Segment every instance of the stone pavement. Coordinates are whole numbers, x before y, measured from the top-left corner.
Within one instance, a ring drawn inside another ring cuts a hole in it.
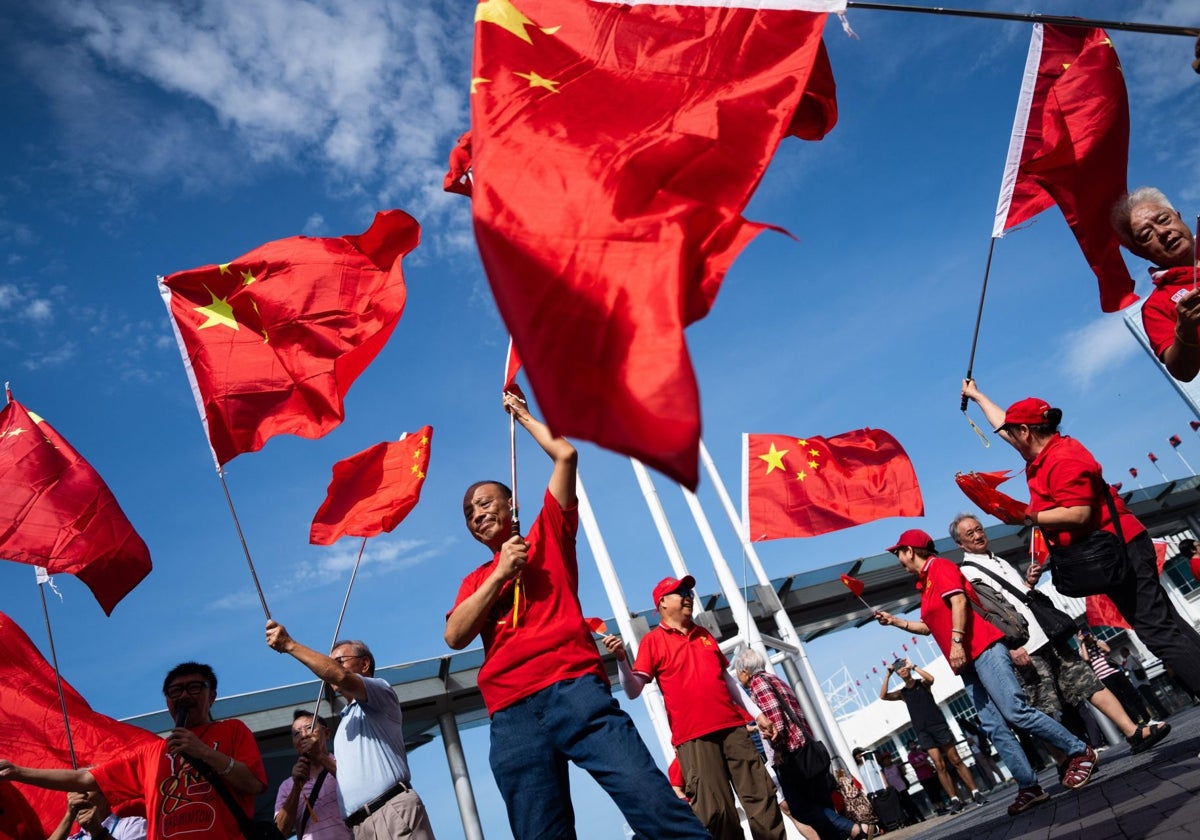
[[[1052,795],[1049,801],[1018,817],[1008,817],[1006,810],[1017,794],[1012,782],[993,790],[984,806],[970,806],[958,815],[937,818],[884,835],[889,840],[928,838],[935,840],[1045,840],[1049,838],[1083,838],[1087,840],[1132,840],[1200,837],[1200,708],[1190,707],[1168,719],[1173,728],[1169,737],[1150,751],[1133,757],[1125,744],[1102,751],[1096,772],[1086,786],[1073,792],[1062,787],[1053,768],[1040,773],[1040,784]]]

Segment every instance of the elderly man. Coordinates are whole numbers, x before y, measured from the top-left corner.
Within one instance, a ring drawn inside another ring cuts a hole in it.
[[[147,833],[146,818],[139,816],[119,817],[113,813],[105,797],[98,790],[81,793],[73,792],[67,794],[67,808],[60,823],[45,840],[115,840],[144,840]],[[69,828],[77,821],[81,830],[72,834]]]
[[[341,815],[357,840],[377,840],[381,838],[410,838],[414,840],[433,840],[434,834],[422,800],[412,787],[404,738],[402,712],[398,698],[388,681],[375,677],[376,662],[368,646],[360,640],[337,640],[328,657],[292,639],[284,626],[270,619],[266,625],[266,642],[273,650],[291,655],[348,701],[341,715],[334,742],[338,773],[337,792]]]
[[[540,513],[525,536],[514,533],[511,490],[495,480],[478,482],[467,488],[462,506],[467,528],[491,553],[491,559],[464,578],[446,624],[445,639],[450,647],[460,650],[482,635],[485,659],[477,680],[491,719],[491,768],[506,805],[511,829],[516,840],[539,837],[572,838],[576,836],[567,765],[570,761],[590,773],[614,801],[635,833],[648,838],[708,838],[707,833],[655,764],[632,721],[612,697],[609,681],[578,600],[576,450],[566,439],[554,437],[546,425],[533,418],[523,400],[511,393],[504,395],[504,406],[554,462]]]
[[[1024,577],[1008,563],[991,552],[985,530],[975,515],[963,513],[955,517],[949,528],[952,537],[964,552],[961,570],[964,576],[973,583],[981,582],[993,588],[1027,619],[1029,638],[1025,645],[1010,652],[1018,678],[1033,706],[1050,716],[1061,719],[1064,701],[1071,709],[1088,700],[1112,721],[1127,739],[1134,753],[1142,752],[1165,738],[1170,731],[1169,723],[1153,723],[1139,727],[1132,721],[1116,696],[1102,684],[1092,669],[1069,644],[1070,633],[1058,639],[1050,639],[1032,612],[1024,595],[1031,590]]]
[[[149,838],[156,840],[187,835],[213,840],[240,840],[244,837],[235,816],[207,777],[226,787],[248,818],[253,814],[255,796],[266,789],[265,773],[257,744],[251,731],[238,720],[214,721],[210,711],[217,692],[217,676],[207,664],[185,662],[169,671],[162,685],[168,711],[177,724],[165,740],[149,740],[126,753],[94,767],[82,770],[22,768],[0,759],[0,780],[12,780],[50,789],[80,792],[101,791],[109,801],[119,804],[140,798],[145,804]],[[203,763],[207,776],[196,768]]]
[[[642,639],[632,670],[634,680],[625,693],[634,698],[651,679],[659,679],[672,736],[689,793],[693,794],[692,808],[715,840],[731,840],[744,837],[730,787],[738,792],[754,840],[782,840],[786,832],[773,785],[746,730],[747,712],[740,688],[727,669],[729,663],[711,634],[692,620],[694,579],[689,575],[681,579],[665,578],[654,588],[652,596],[660,616],[659,625]],[[768,718],[755,708],[760,730],[769,741],[776,733]]]
[[[341,817],[336,778],[336,762],[327,749],[329,732],[324,720],[305,710],[294,710],[291,731],[292,742],[298,756],[290,776],[282,782],[278,790],[275,806],[275,824],[286,837],[295,834],[300,840],[350,840],[352,833]]]
[[[1141,187],[1125,195],[1112,210],[1112,223],[1119,240],[1131,253],[1152,263],[1150,271],[1155,287],[1142,308],[1143,325],[1153,351],[1174,378],[1181,381],[1192,381],[1200,370],[1200,290],[1196,290],[1196,253],[1193,233],[1163,193],[1153,187]]]
[[[1047,800],[1049,796],[1040,786],[1035,773],[1009,726],[1025,731],[1060,749],[1068,758],[1062,784],[1068,788],[1078,788],[1086,784],[1099,760],[1095,751],[1054,720],[1029,705],[1017,681],[1001,632],[970,608],[977,596],[954,562],[936,556],[932,537],[917,528],[902,533],[897,543],[888,549],[908,572],[918,578],[921,595],[921,621],[909,621],[879,610],[875,615],[880,624],[897,627],[908,633],[932,635],[954,672],[960,675],[978,712],[980,722],[1020,786],[1016,798],[1007,811],[1015,816]]]

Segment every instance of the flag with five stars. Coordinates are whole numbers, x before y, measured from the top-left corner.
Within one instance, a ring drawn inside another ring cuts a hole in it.
[[[258,451],[271,436],[287,433],[317,439],[335,428],[344,418],[343,400],[351,385],[381,350],[401,317],[407,296],[400,259],[418,245],[420,229],[415,219],[398,209],[378,213],[366,233],[335,238],[295,237],[269,242],[231,262],[172,274],[158,280],[214,456],[220,466],[242,453]]]
[[[912,463],[898,441],[884,430],[866,428],[828,438],[754,434],[743,435],[743,525],[750,541],[818,535],[886,517],[924,515],[923,501]]]
[[[152,570],[149,550],[98,473],[55,429],[11,398],[0,414],[0,558],[44,567],[49,573],[70,573],[87,585],[106,614]]]
[[[335,464],[326,499],[315,515],[310,530],[310,544],[329,545],[343,536],[371,537],[383,532],[391,532],[416,506],[428,471],[432,427],[427,425],[414,433],[405,433],[398,441],[380,443]]]
[[[3,746],[3,757],[17,765],[41,768],[70,768],[72,761],[55,672],[18,624],[0,612],[0,742]],[[96,712],[64,679],[62,685],[72,742],[79,767],[93,766],[158,737],[144,729],[112,719]],[[39,839],[49,836],[58,824],[65,810],[65,793],[18,783],[0,781],[0,787],[9,787],[0,799],[0,838],[17,838],[29,836],[13,830],[20,813],[15,807],[22,798],[41,821]],[[109,803],[118,813],[135,804],[114,801]]]
[[[741,214],[784,135],[820,139],[837,119],[833,80],[821,37],[825,16],[795,9],[831,6],[828,0],[779,0],[771,10],[727,0],[684,4],[592,2],[588,0],[480,0],[476,7],[476,34],[471,97],[470,175],[476,238],[491,287],[547,423],[557,434],[581,438],[637,458],[693,489],[698,482],[699,396],[683,328],[707,314],[731,261],[764,226],[746,221]]]
[[[1129,135],[1128,97],[1122,70],[1113,44],[1103,29],[1034,25],[992,236],[998,238],[1057,202],[1099,282],[1101,309],[1107,313],[1127,307],[1138,299],[1109,220],[1110,209],[1126,191]]]

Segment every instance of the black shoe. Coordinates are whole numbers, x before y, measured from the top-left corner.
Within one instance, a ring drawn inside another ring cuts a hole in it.
[[[1138,728],[1133,735],[1127,738],[1132,754],[1139,754],[1165,738],[1171,731],[1170,724],[1159,722]]]

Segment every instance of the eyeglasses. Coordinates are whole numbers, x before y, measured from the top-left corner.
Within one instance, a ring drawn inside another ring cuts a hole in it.
[[[353,655],[346,655],[330,657],[344,667],[345,661],[354,659],[365,658],[365,655],[355,654]]]
[[[197,696],[209,687],[207,683],[203,681],[192,681],[184,684],[176,684],[168,687],[164,693],[170,699],[180,699],[185,693],[190,696]]]

